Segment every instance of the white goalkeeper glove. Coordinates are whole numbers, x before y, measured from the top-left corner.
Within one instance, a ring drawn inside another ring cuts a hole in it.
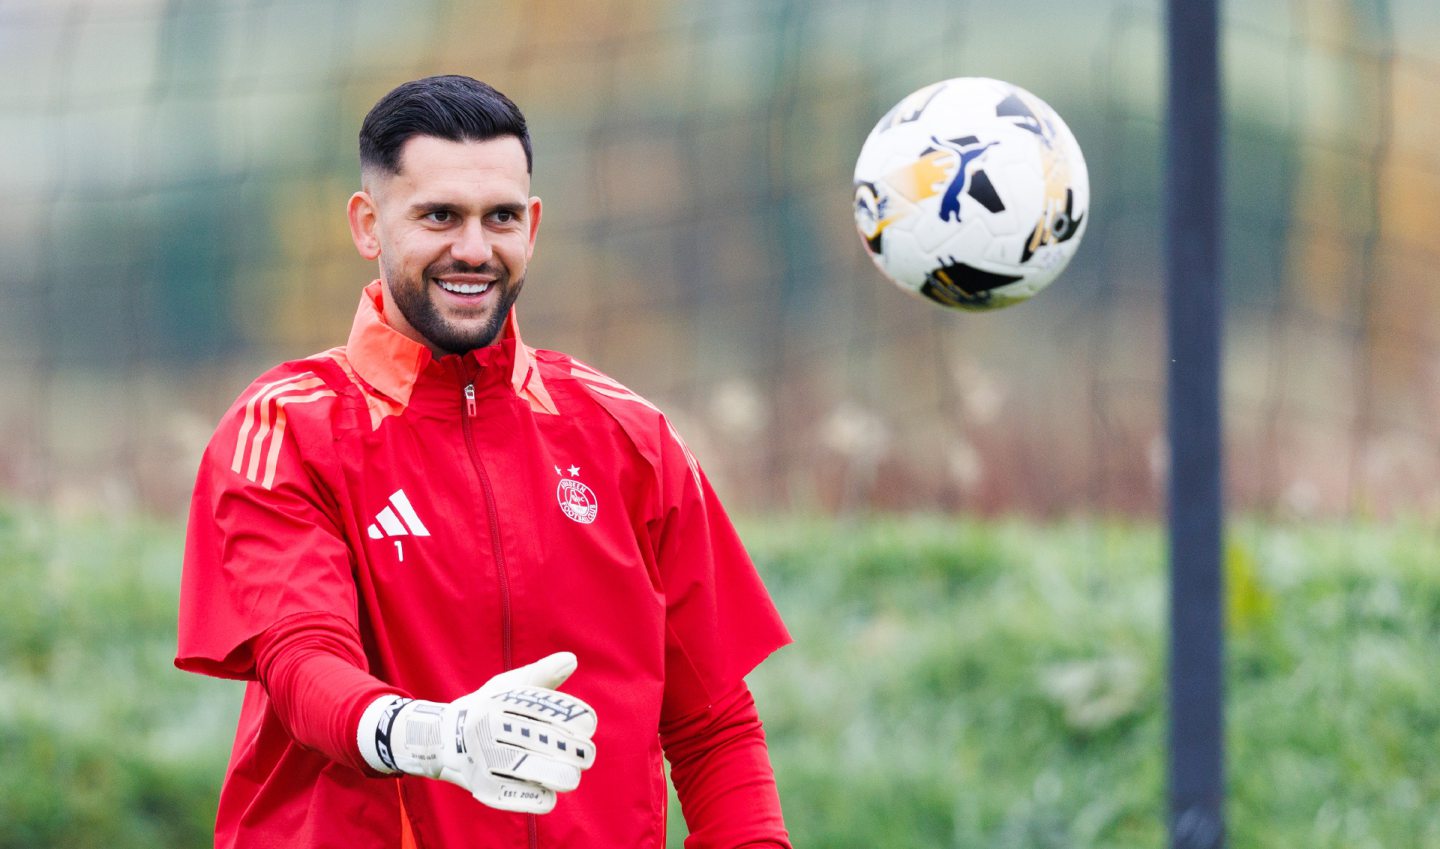
[[[463,787],[483,804],[501,810],[539,814],[553,810],[558,793],[576,789],[583,771],[593,765],[595,754],[592,738],[598,721],[593,709],[581,700],[555,690],[577,668],[575,654],[559,652],[525,666],[496,675],[481,688],[448,704],[386,695],[369,704],[360,721],[356,738],[362,755],[372,768],[385,773],[399,772],[444,780]]]

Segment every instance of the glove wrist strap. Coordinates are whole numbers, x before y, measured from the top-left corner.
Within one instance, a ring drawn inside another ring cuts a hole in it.
[[[373,701],[362,714],[357,730],[357,746],[361,755],[369,766],[378,772],[392,774],[403,771],[397,763],[393,741],[402,709],[414,700],[394,695],[385,695]]]

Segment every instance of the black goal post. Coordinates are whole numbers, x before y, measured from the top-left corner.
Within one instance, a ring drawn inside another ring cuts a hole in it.
[[[1223,514],[1221,392],[1222,285],[1221,238],[1221,101],[1217,0],[1168,0],[1168,80],[1164,192],[1165,305],[1168,336],[1167,414],[1170,457],[1168,491],[1170,587],[1168,713],[1168,831],[1171,849],[1217,849],[1224,846],[1223,604],[1222,561]]]

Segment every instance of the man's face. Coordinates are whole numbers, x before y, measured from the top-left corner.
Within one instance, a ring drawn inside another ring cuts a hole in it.
[[[349,210],[352,236],[362,257],[378,260],[385,289],[384,317],[397,330],[440,355],[482,348],[497,340],[509,311],[524,284],[526,268],[533,253],[541,212],[540,199],[529,196],[530,182],[524,150],[518,138],[506,136],[479,142],[453,142],[429,136],[415,136],[402,146],[399,174],[367,174],[364,190],[351,197]]]

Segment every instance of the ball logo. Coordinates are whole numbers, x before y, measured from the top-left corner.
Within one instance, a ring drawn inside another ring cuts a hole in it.
[[[557,500],[562,511],[570,519],[582,524],[589,524],[594,522],[598,512],[598,502],[592,490],[579,480],[565,478],[560,481],[557,490]]]

